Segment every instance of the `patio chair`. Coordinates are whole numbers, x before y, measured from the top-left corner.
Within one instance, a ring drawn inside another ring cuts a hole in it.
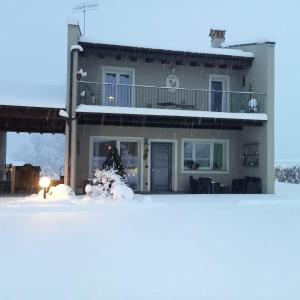
[[[211,194],[212,192],[212,179],[210,178],[205,178],[199,177],[198,179],[199,193],[202,194]]]
[[[262,193],[262,186],[261,179],[258,177],[248,177],[246,176],[244,180],[245,182],[245,193],[248,194],[258,194]]]
[[[245,180],[242,178],[237,178],[232,180],[232,193],[235,194],[241,194],[245,193]]]
[[[248,109],[250,113],[257,113],[258,111],[258,104],[256,99],[253,98],[249,100],[248,103]]]

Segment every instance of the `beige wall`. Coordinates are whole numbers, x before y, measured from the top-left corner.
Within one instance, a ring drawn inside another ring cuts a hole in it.
[[[189,185],[188,181],[190,175],[207,177],[208,176],[215,180],[227,185],[231,184],[232,179],[242,176],[240,166],[242,162],[240,152],[241,154],[241,139],[242,131],[236,130],[216,130],[160,128],[131,127],[109,126],[94,126],[78,125],[78,141],[80,141],[77,156],[77,176],[76,185],[79,189],[83,187],[83,183],[85,179],[90,178],[89,169],[89,154],[90,136],[140,137],[146,139],[174,139],[177,143],[177,157],[173,157],[176,158],[178,179],[177,188],[178,191],[188,191]],[[229,139],[229,168],[228,173],[205,172],[197,173],[182,173],[181,166],[181,155],[182,157],[181,140],[184,138],[207,139]],[[149,182],[148,175],[148,169],[144,166],[148,165],[148,160],[143,160],[143,190],[147,192],[147,186],[145,183]]]

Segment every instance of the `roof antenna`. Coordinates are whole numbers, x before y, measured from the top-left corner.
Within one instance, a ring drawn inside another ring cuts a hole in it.
[[[85,30],[86,16],[86,12],[90,11],[97,10],[99,6],[99,0],[95,1],[85,1],[80,4],[73,7],[73,10],[78,12],[82,12],[83,13],[84,21],[83,32],[83,36],[85,36]]]

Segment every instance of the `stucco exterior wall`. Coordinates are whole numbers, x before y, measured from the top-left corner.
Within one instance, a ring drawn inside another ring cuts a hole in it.
[[[265,104],[265,110],[268,116],[268,120],[263,127],[258,128],[254,127],[245,127],[243,131],[241,143],[246,143],[259,142],[260,157],[259,168],[242,168],[242,172],[247,176],[257,176],[262,178],[263,192],[266,193],[274,193],[275,177],[275,173],[274,169],[275,165],[274,158],[275,155],[274,150],[274,102],[274,72],[275,66],[274,62],[275,46],[273,43],[265,43],[263,44],[248,45],[236,47],[246,51],[252,51],[255,55],[255,59],[252,68],[249,69],[246,76],[248,82],[254,82],[254,87],[255,91],[265,92],[267,94]]]
[[[87,76],[84,80],[95,82],[102,82],[102,70],[103,66],[119,67],[128,68],[133,68],[135,71],[135,85],[142,85],[162,87],[166,86],[166,76],[171,73],[171,68],[175,67],[175,73],[179,78],[181,88],[194,89],[209,89],[209,74],[222,75],[227,75],[230,79],[230,84],[229,89],[235,91],[242,91],[246,89],[244,88],[242,77],[247,74],[248,69],[240,70],[235,70],[231,68],[229,63],[227,69],[221,69],[217,67],[212,68],[204,67],[203,65],[195,67],[191,66],[188,64],[183,65],[167,64],[163,64],[159,61],[155,61],[150,63],[146,63],[145,60],[140,59],[136,62],[132,61],[127,58],[118,61],[115,57],[107,56],[103,59],[100,59],[95,53],[87,53],[86,56],[80,57],[79,62],[79,66],[85,71],[87,71]]]
[[[230,185],[232,179],[242,176],[240,166],[241,162],[241,158],[240,154],[241,136],[242,131],[238,130],[217,130],[166,128],[131,127],[111,126],[94,126],[78,125],[78,139],[79,143],[77,149],[77,175],[76,184],[78,191],[82,190],[83,184],[85,179],[90,178],[89,169],[89,154],[90,140],[91,136],[124,137],[139,137],[143,138],[144,143],[151,139],[162,139],[175,140],[177,143],[177,157],[175,157],[177,166],[177,191],[188,191],[189,185],[189,176],[193,175],[196,177],[212,177],[213,180],[221,182],[221,184]],[[201,172],[197,173],[189,172],[182,172],[182,138],[209,139],[225,139],[229,140],[229,165],[228,172],[223,173],[213,172]],[[143,179],[143,191],[147,191],[149,181],[148,170],[149,164],[148,159],[142,159]],[[144,153],[141,154],[142,158]]]

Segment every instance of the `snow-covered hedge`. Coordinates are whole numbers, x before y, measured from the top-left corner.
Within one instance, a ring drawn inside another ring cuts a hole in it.
[[[101,170],[97,169],[95,173],[94,179],[92,181],[92,185],[90,184],[86,185],[85,190],[86,194],[91,197],[97,197],[103,200],[132,200],[134,195],[132,189],[126,185],[126,176],[125,178],[117,174],[118,171],[113,169],[105,170]]]
[[[275,169],[275,178],[278,182],[295,183],[300,183],[300,165],[295,165],[297,166],[289,167],[285,167],[277,166]]]

